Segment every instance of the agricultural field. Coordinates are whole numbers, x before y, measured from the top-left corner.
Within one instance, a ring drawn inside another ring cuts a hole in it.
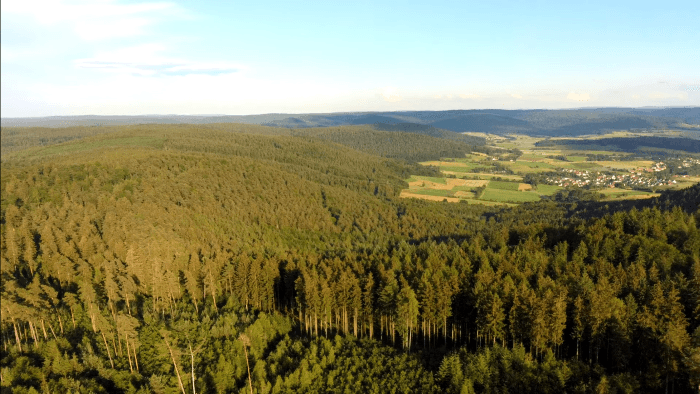
[[[555,165],[542,161],[532,161],[518,160],[514,162],[503,162],[502,164],[512,170],[513,172],[525,174],[529,173],[546,172],[555,170],[557,168]]]
[[[416,198],[437,201],[458,202],[462,201],[474,204],[494,205],[504,203],[512,204],[533,201],[538,201],[542,192],[533,189],[531,185],[518,182],[512,182],[501,180],[488,180],[444,178],[413,176],[407,180],[409,188],[401,191],[400,198]]]
[[[490,173],[469,173],[468,175],[469,177],[473,177],[481,179],[489,180],[493,178],[500,178],[515,181],[522,181],[524,177],[517,175],[494,174]]]
[[[567,159],[573,162],[582,162],[587,160],[587,156],[582,156],[570,155],[566,155]]]
[[[419,164],[429,166],[433,166],[437,167],[442,171],[446,173],[469,173],[471,169],[478,167],[481,164],[478,164],[478,156],[473,158],[466,159],[458,159],[451,161],[433,161],[423,162]]]
[[[652,166],[655,162],[648,160],[637,160],[633,161],[598,161],[594,162],[601,166],[613,169],[613,168],[626,170],[640,168],[648,168]]]
[[[493,189],[497,189],[514,191],[518,191],[519,189],[519,183],[511,182],[499,181],[495,181],[493,180],[488,183],[488,188]]]
[[[429,182],[436,183],[447,184],[446,179],[444,178],[435,177],[421,176],[412,176],[412,177],[405,181],[409,183],[409,184],[413,182]]]
[[[490,201],[501,202],[512,202],[516,203],[536,201],[540,201],[540,196],[534,192],[526,192],[498,189],[487,187],[479,199]]]
[[[604,200],[612,201],[616,200],[627,199],[639,199],[655,197],[659,196],[661,194],[657,193],[647,192],[634,190],[613,188],[609,188],[598,191],[605,196]]]
[[[565,189],[561,187],[554,185],[538,184],[537,187],[537,191],[540,195],[551,196],[555,194],[559,191]]]
[[[419,163],[423,165],[437,167],[445,177],[410,177],[409,187],[400,196],[444,201],[491,204],[507,203],[511,204],[539,200],[543,197],[552,197],[565,187],[539,183],[534,187],[529,184],[522,183],[525,177],[541,177],[541,173],[557,172],[562,185],[585,186],[582,182],[594,182],[599,187],[605,187],[601,192],[610,200],[649,198],[659,194],[622,188],[608,188],[608,183],[616,183],[614,176],[629,178],[631,169],[651,169],[656,163],[650,160],[588,160],[591,154],[612,157],[620,157],[633,154],[629,152],[579,149],[575,147],[553,146],[539,147],[535,144],[544,138],[516,135],[484,135],[492,148],[518,149],[523,153],[515,160],[503,154],[513,154],[507,151],[495,150],[488,153],[473,152],[462,157],[447,158]],[[649,185],[659,190],[684,188],[700,181],[700,177],[674,177],[675,184],[654,183]],[[620,132],[618,136],[626,136],[628,132]],[[582,143],[591,138],[581,138]],[[624,187],[640,187],[626,184]],[[546,183],[556,183],[550,180]]]

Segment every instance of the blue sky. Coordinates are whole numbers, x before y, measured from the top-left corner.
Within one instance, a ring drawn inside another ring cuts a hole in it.
[[[206,114],[313,113],[353,111],[552,108],[623,106],[699,106],[700,102],[700,2],[630,2],[616,1],[586,2],[537,1],[526,3],[505,1],[432,3],[424,1],[222,2],[146,2],[107,0],[75,1],[1,1],[2,117],[65,115]]]

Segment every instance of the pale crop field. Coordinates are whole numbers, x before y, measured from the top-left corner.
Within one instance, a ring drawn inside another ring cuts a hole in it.
[[[513,171],[517,173],[533,173],[553,171],[556,167],[551,164],[540,161],[523,161],[519,160],[515,162],[500,162],[504,165],[508,167]]]
[[[438,196],[424,195],[411,193],[404,190],[400,194],[400,198],[414,198],[427,200],[434,201],[442,201],[447,200],[447,202],[459,202],[460,200],[459,198]]]
[[[520,183],[499,181],[491,180],[488,185],[489,190],[490,189],[498,189],[515,191],[519,190],[519,184]]]
[[[641,160],[635,161],[596,161],[595,163],[608,168],[633,169],[640,168],[650,168],[654,163],[653,161]]]
[[[486,188],[480,199],[491,201],[500,202],[525,202],[538,201],[541,199],[537,193],[527,192],[522,192],[510,190],[506,190]]]
[[[633,190],[614,188],[608,188],[598,191],[606,196],[605,200],[637,199],[642,199],[647,198],[656,197],[660,195],[659,193],[655,193]]]
[[[542,195],[551,196],[557,193],[558,191],[563,189],[562,187],[554,185],[539,184],[536,191],[537,193]]]
[[[522,181],[524,177],[517,175],[505,175],[501,174],[481,173],[471,173],[470,175],[475,177],[487,179],[498,178],[506,179],[516,181]]]

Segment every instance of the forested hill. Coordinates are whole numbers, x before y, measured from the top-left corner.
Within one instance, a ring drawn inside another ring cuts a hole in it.
[[[357,150],[380,156],[415,162],[435,160],[445,157],[463,157],[468,153],[485,144],[485,139],[477,137],[471,137],[437,129],[421,127],[418,133],[410,127],[398,127],[392,131],[374,130],[366,126],[344,126],[340,127],[298,129],[292,130],[292,135],[311,137],[329,141],[350,147]],[[436,134],[434,136],[428,135],[430,133]]]
[[[651,151],[682,151],[694,153],[700,153],[700,140],[688,138],[676,138],[649,136],[641,136],[643,137],[621,138],[604,138],[580,140],[570,139],[566,139],[546,140],[537,142],[536,145],[540,147],[553,146],[563,146],[572,149],[580,149],[595,150],[597,149],[616,150],[628,152]]]
[[[162,131],[193,130],[226,132],[270,136],[291,136],[313,138],[329,141],[371,154],[414,162],[440,159],[442,157],[459,157],[485,144],[484,138],[468,136],[421,125],[417,128],[410,125],[401,124],[390,131],[383,131],[367,125],[320,128],[292,129],[242,124],[222,123],[201,125],[158,125],[46,128],[23,128],[5,127],[2,131],[2,157],[13,151],[35,147],[45,147],[77,139],[128,130],[136,131],[141,130]]]
[[[193,124],[236,123],[255,124],[286,128],[300,128],[357,125],[369,125],[381,129],[411,126],[414,132],[421,132],[420,127],[430,127],[453,132],[479,132],[497,134],[517,133],[542,136],[585,135],[605,133],[611,130],[637,130],[672,129],[684,131],[689,135],[697,136],[700,119],[700,107],[681,107],[676,108],[594,108],[547,110],[505,110],[495,109],[428,111],[368,112],[314,114],[267,114],[242,116],[208,115],[183,116],[179,115],[127,116],[76,116],[33,118],[2,118],[2,127],[31,126],[56,127],[91,126],[108,126],[136,124]]]
[[[609,392],[692,393],[700,382],[700,212],[667,205],[657,208],[611,212],[594,219],[567,218],[567,207],[551,201],[508,209],[397,199],[406,175],[415,170],[407,163],[369,154],[317,138],[232,132],[221,126],[128,126],[56,145],[19,149],[2,156],[0,249],[0,387],[4,392],[187,393],[224,393],[357,392],[384,393]]]

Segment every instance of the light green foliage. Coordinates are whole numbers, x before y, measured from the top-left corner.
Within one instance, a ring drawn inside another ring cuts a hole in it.
[[[275,353],[267,363],[269,373],[268,378],[277,380],[271,393],[317,393],[334,391],[341,392],[392,393],[409,393],[418,392],[427,393],[440,392],[432,376],[421,364],[417,357],[379,346],[371,341],[360,341],[337,337],[333,340],[322,338],[313,340],[301,353],[293,353],[288,338],[277,346],[288,350]],[[297,367],[288,373],[275,376],[272,372],[282,370],[274,366],[292,356],[298,360]]]
[[[554,393],[565,392],[571,372],[566,362],[557,360],[549,352],[542,361],[535,360],[521,345],[511,349],[499,347],[488,348],[476,353],[471,353],[463,351],[444,358],[441,364],[438,375],[442,383],[446,385],[449,393],[475,392],[482,393]]]

